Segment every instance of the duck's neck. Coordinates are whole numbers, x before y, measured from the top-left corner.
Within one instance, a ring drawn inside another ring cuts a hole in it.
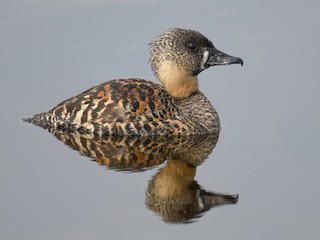
[[[188,97],[193,93],[198,91],[199,87],[198,86],[198,81],[197,76],[192,75],[189,71],[183,70],[183,69],[173,65],[171,62],[164,62],[157,72],[157,76],[169,94],[173,97],[177,99],[182,99]]]
[[[189,127],[190,134],[207,134],[217,132],[220,130],[220,124],[218,114],[209,101],[199,90],[197,76],[193,75],[190,70],[186,70],[171,62],[162,61],[160,65],[158,64],[153,65],[156,75],[163,85],[166,90],[174,99],[179,112],[176,117],[183,122]]]
[[[175,102],[178,108],[181,115],[181,120],[188,125],[191,133],[202,134],[206,134],[218,132],[220,131],[220,122],[218,114],[209,101],[202,92],[198,91],[188,97],[181,99],[176,99]]]

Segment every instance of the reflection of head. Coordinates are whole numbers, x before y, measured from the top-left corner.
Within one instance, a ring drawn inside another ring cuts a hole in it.
[[[207,211],[213,207],[219,205],[231,203],[236,203],[238,199],[238,195],[226,195],[207,192],[200,187],[194,179],[196,167],[182,161],[169,160],[167,165],[158,172],[149,183],[146,193],[146,204],[148,208],[162,216],[162,217],[165,222],[176,223],[186,223],[195,218],[200,217],[203,212]]]

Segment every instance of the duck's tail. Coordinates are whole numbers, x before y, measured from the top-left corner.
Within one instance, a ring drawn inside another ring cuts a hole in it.
[[[35,125],[43,128],[47,128],[54,125],[55,120],[53,116],[49,113],[45,112],[37,114],[34,115],[34,116],[26,118],[21,119],[25,122],[31,123]]]

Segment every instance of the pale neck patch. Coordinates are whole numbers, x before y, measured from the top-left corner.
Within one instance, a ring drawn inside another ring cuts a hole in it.
[[[200,210],[203,210],[205,206],[204,201],[200,195],[200,191],[199,188],[196,192],[196,198],[198,202],[198,206]]]
[[[193,76],[191,72],[178,67],[170,61],[165,61],[167,62],[162,62],[157,73],[157,75],[159,79],[165,88],[169,93],[172,96],[176,98],[184,98],[188,97],[193,93],[197,91],[198,91],[198,81],[197,76]]]
[[[203,57],[201,63],[201,70],[202,70],[206,69],[205,65],[208,60],[209,56],[209,51],[207,50],[203,53]]]

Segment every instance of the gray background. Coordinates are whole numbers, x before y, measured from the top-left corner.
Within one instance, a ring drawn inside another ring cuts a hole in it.
[[[159,1],[135,0],[131,1],[67,0],[56,1],[50,0],[0,0],[0,122],[1,130],[0,193],[0,239],[7,239],[186,239],[204,238],[225,239],[319,239],[320,214],[318,202],[320,197],[319,184],[319,134],[320,112],[319,81],[320,1]],[[196,179],[208,190],[241,194],[238,204],[213,209],[195,223],[186,225],[168,225],[146,208],[144,203],[145,189],[148,181],[158,169],[133,174],[126,174],[107,170],[65,146],[44,130],[21,122],[21,118],[46,110],[63,100],[103,81],[123,77],[139,77],[155,80],[148,63],[148,52],[147,43],[155,36],[172,27],[182,27],[198,30],[212,40],[218,49],[243,58],[245,63],[243,68],[238,66],[214,67],[200,74],[200,87],[219,112],[223,127],[217,147],[207,161],[197,169]]]

